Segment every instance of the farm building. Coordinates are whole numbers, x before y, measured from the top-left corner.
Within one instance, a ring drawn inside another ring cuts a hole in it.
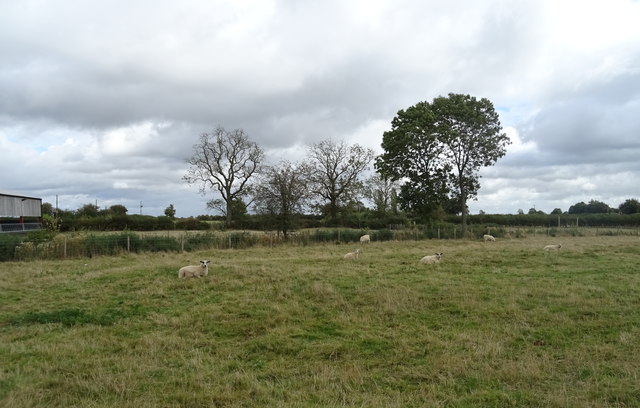
[[[40,228],[42,212],[42,199],[1,191],[0,192],[0,232],[10,232],[36,229]]]

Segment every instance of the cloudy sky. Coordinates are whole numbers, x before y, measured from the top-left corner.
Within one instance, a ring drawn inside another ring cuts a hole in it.
[[[103,208],[122,203],[133,213],[160,215],[172,203],[181,217],[210,213],[198,189],[181,181],[198,136],[219,126],[229,129],[243,128],[265,151],[270,162],[303,157],[307,145],[330,138],[368,146],[381,154],[381,138],[398,110],[453,92],[489,98],[499,112],[502,126],[513,142],[497,165],[483,170],[478,200],[469,203],[471,212],[512,213],[534,207],[545,212],[595,198],[616,207],[627,198],[640,198],[640,1],[634,0],[387,0],[227,0],[138,1],[0,0],[0,190],[39,197],[63,209],[75,209],[90,202]]]

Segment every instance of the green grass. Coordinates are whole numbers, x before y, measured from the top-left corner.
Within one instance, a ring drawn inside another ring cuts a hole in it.
[[[359,261],[345,261],[341,256],[359,245],[319,245],[203,251],[197,253],[128,255],[75,260],[0,263],[0,407],[341,407],[640,407],[640,240],[634,236],[506,239],[493,243],[462,241],[435,241],[375,242],[363,246]],[[204,258],[212,259],[209,277],[179,281],[176,270]],[[420,257],[437,252],[446,253],[439,265],[419,265]],[[563,244],[561,252],[545,254],[541,247],[556,242]]]

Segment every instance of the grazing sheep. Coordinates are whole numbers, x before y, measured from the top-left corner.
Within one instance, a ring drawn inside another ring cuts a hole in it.
[[[425,264],[430,264],[439,263],[441,258],[443,255],[443,253],[437,253],[434,255],[430,255],[423,257],[420,261],[420,263]]]
[[[201,260],[199,265],[185,266],[179,269],[179,273],[178,275],[180,279],[188,278],[193,277],[200,277],[208,275],[208,268],[209,260]]]
[[[354,250],[356,251],[350,252],[348,253],[343,256],[344,259],[358,259],[358,255],[360,251],[359,249]]]
[[[485,242],[488,241],[495,241],[496,239],[492,235],[486,234],[482,236],[484,237],[483,238]]]
[[[363,243],[370,243],[371,239],[369,234],[367,234],[360,237],[360,242]]]
[[[557,244],[553,245],[546,245],[544,248],[545,251],[555,251],[560,249],[561,248],[561,244]]]

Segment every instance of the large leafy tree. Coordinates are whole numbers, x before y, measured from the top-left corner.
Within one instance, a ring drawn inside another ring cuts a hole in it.
[[[308,152],[309,179],[312,192],[326,203],[322,206],[330,219],[335,220],[341,207],[354,200],[361,194],[363,183],[360,178],[362,173],[367,169],[374,156],[373,150],[356,144],[350,145],[343,141],[325,140],[319,143],[310,146]]]
[[[626,199],[625,202],[619,205],[619,211],[624,214],[631,214],[640,213],[640,202],[636,199]]]
[[[480,187],[479,178],[479,168],[492,165],[505,154],[509,139],[502,131],[498,115],[495,111],[492,103],[487,98],[477,99],[469,95],[451,93],[446,97],[440,96],[430,102],[420,102],[404,110],[400,110],[391,123],[392,129],[384,133],[382,145],[384,152],[376,159],[376,168],[381,174],[397,180],[404,179],[400,197],[405,208],[428,215],[439,208],[459,208],[462,215],[463,236],[466,232],[468,210],[467,201],[476,197]]]
[[[277,229],[287,238],[289,231],[295,227],[295,217],[303,212],[309,197],[307,169],[302,165],[283,161],[274,166],[267,167],[260,177],[260,181],[254,191],[254,207],[257,212],[270,215]]]
[[[226,216],[226,224],[230,226],[234,212],[234,203],[239,201],[250,192],[250,186],[249,181],[259,170],[264,157],[264,151],[254,142],[250,141],[248,135],[241,129],[227,131],[219,126],[213,133],[205,133],[201,135],[199,143],[193,146],[193,156],[186,161],[190,166],[187,173],[183,178],[189,184],[200,183],[200,191],[204,196],[209,189],[216,189],[223,199],[210,200],[206,205],[210,208],[221,209]]]

